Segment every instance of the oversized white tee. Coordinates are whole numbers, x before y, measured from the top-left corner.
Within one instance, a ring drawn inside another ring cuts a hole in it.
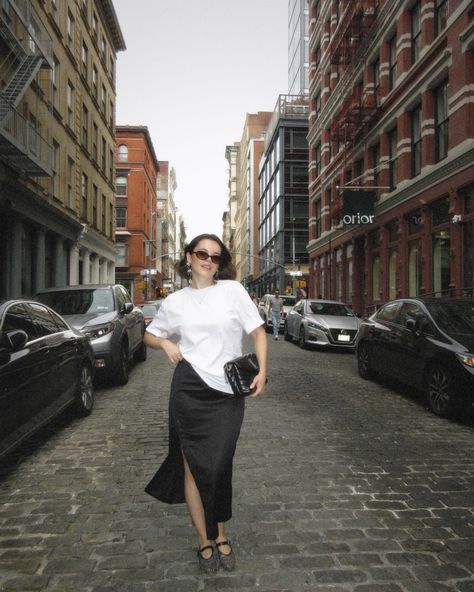
[[[232,389],[226,381],[223,368],[225,363],[234,358],[242,355],[242,341],[243,331],[248,334],[264,323],[244,286],[233,280],[219,280],[216,284],[202,289],[184,288],[166,297],[155,317],[146,330],[156,336],[164,338],[178,337],[180,350],[184,359],[188,361],[206,384],[212,388],[232,394]]]

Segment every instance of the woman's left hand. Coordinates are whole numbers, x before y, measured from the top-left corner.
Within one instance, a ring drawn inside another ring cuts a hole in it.
[[[256,388],[255,392],[250,395],[250,397],[256,397],[260,395],[265,391],[267,378],[266,373],[260,372],[261,373],[257,374],[253,381],[251,385],[251,388]]]

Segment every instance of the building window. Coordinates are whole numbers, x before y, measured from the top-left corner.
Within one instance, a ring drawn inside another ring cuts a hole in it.
[[[435,104],[435,157],[436,163],[446,157],[448,153],[448,125],[449,121],[448,114],[448,96],[447,92],[448,86],[447,80],[434,90]]]
[[[105,176],[106,172],[106,159],[107,151],[106,142],[105,138],[102,138],[102,148],[101,155],[102,162],[101,164],[102,172]]]
[[[377,254],[373,259],[372,264],[372,295],[373,301],[380,301],[380,258]]]
[[[94,121],[93,124],[93,128],[92,149],[92,157],[93,159],[97,164],[98,160],[98,127]]]
[[[109,150],[109,179],[112,183],[114,172],[114,154],[112,150]]]
[[[321,200],[318,200],[315,204],[315,237],[317,238],[321,236],[322,228],[321,202]]]
[[[127,208],[119,207],[117,208],[116,209],[116,226],[119,228],[126,228],[127,226]]]
[[[98,220],[98,189],[96,185],[94,183],[93,188],[93,208],[92,223],[95,228],[97,228]]]
[[[74,185],[74,161],[68,156],[67,171],[67,205],[71,208],[73,208],[74,202],[73,183]]]
[[[81,217],[85,220],[87,220],[88,208],[88,176],[84,173],[82,174],[81,195]]]
[[[68,46],[69,48],[73,47],[74,35],[74,19],[71,13],[68,10],[67,19],[67,32]]]
[[[319,177],[321,173],[322,164],[321,145],[320,143],[316,146],[315,151],[315,169],[316,177]]]
[[[68,82],[67,89],[67,123],[70,128],[73,128],[73,112],[74,108],[73,104],[74,100],[74,88],[69,80]]]
[[[87,80],[88,74],[88,48],[87,46],[84,42],[82,45],[82,54],[81,52],[82,60],[82,73],[83,77]]]
[[[119,162],[128,162],[128,149],[127,145],[121,144],[118,151],[119,153],[119,159],[118,157]]]
[[[372,65],[374,92],[375,105],[379,105],[380,101],[380,61],[378,57]]]
[[[55,56],[53,56],[53,67],[51,71],[51,78],[53,98],[53,107],[57,109],[58,107],[58,97],[59,75],[59,70],[60,64],[58,58]]]
[[[109,203],[109,236],[112,240],[113,234],[113,204]],[[105,198],[105,196],[102,197]]]
[[[418,60],[420,56],[421,46],[421,11],[420,2],[416,2],[411,11],[411,43],[412,65]]]
[[[54,197],[58,195],[58,185],[57,180],[58,182],[59,163],[60,147],[58,143],[53,139],[53,149],[52,168],[51,189],[51,193]]]
[[[373,167],[373,187],[379,187],[380,171],[380,145],[376,144],[371,150]]]
[[[433,292],[436,294],[446,293],[449,289],[450,279],[450,269],[451,265],[450,248],[451,244],[450,237],[450,233],[448,227],[435,233],[432,240]]]
[[[58,23],[59,18],[58,17],[58,11],[57,0],[51,0],[51,13],[53,18],[56,23]]]
[[[320,115],[321,111],[321,92],[319,91],[316,96],[315,99],[315,113],[317,119]]]
[[[85,149],[88,149],[88,135],[89,115],[88,110],[85,105],[83,105],[82,114],[82,144]]]
[[[128,266],[127,259],[127,245],[124,243],[119,242],[115,244],[116,252],[116,256],[115,263],[116,267],[126,267]]]
[[[105,62],[106,58],[107,46],[106,41],[104,36],[102,36],[101,41],[101,50],[102,58]]]
[[[389,87],[391,91],[395,87],[397,78],[397,46],[396,48],[397,42],[396,35],[394,35],[389,42]]]
[[[398,252],[395,250],[391,250],[389,255],[388,286],[388,298],[391,300],[397,298],[398,286]]]
[[[408,260],[408,296],[413,297],[418,296],[421,292],[421,282],[422,278],[421,273],[421,256],[420,241],[412,241],[409,243]]]
[[[106,230],[106,197],[103,193],[102,195],[101,220],[102,220],[101,227],[102,232],[105,236]]]
[[[122,197],[127,197],[128,193],[128,180],[126,176],[117,176],[116,181],[116,195]]]
[[[421,171],[421,158],[422,154],[421,131],[421,107],[417,106],[411,113],[411,153],[412,177],[417,176]]]
[[[396,187],[397,183],[397,129],[395,128],[388,133],[389,161],[389,181],[390,189],[392,190]]]
[[[447,22],[447,0],[435,0],[435,35],[437,36],[445,29]]]
[[[102,85],[101,90],[101,106],[104,116],[106,115],[106,105],[107,95],[105,85]]]
[[[98,19],[96,14],[94,12],[92,20],[92,36],[95,42],[97,43],[98,41]]]
[[[113,130],[114,126],[114,105],[112,100],[110,100],[109,103],[109,125],[112,130]]]
[[[92,95],[96,101],[98,98],[98,71],[95,65],[93,66],[92,75]]]

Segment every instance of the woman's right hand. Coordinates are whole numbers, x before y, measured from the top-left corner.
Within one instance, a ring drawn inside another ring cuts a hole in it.
[[[172,363],[177,364],[183,359],[183,357],[180,350],[179,345],[169,340],[165,339],[162,342],[161,346]]]

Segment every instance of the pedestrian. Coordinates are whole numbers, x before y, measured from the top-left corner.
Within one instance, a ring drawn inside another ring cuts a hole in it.
[[[253,303],[258,307],[258,300],[257,296],[255,292],[252,292],[250,295],[250,297]]]
[[[274,339],[278,341],[279,330],[281,318],[281,315],[283,311],[283,301],[279,294],[279,290],[276,289],[273,296],[270,299],[268,307],[268,316],[272,315],[271,316],[272,320],[273,332]]]
[[[182,277],[187,276],[190,285],[168,296],[146,330],[144,343],[153,348],[162,348],[168,357],[176,366],[172,379],[169,409],[169,454],[145,490],[147,493],[166,503],[186,503],[198,538],[198,560],[201,571],[208,573],[217,571],[219,565],[229,572],[235,567],[235,555],[225,531],[225,524],[232,516],[232,472],[233,458],[244,414],[245,399],[233,397],[231,388],[224,378],[224,364],[241,354],[243,331],[252,336],[260,369],[251,386],[256,387],[252,397],[257,397],[263,393],[266,381],[267,343],[261,319],[245,288],[234,280],[235,272],[229,251],[218,237],[212,234],[201,234],[193,239],[184,249],[184,256],[178,266]]]

